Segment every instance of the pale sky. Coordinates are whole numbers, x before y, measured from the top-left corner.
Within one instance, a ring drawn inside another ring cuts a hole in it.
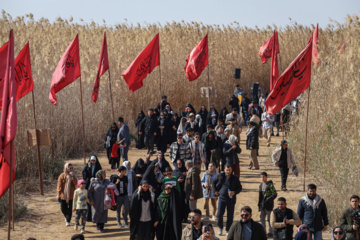
[[[241,26],[253,27],[257,25],[260,28],[269,25],[285,26],[294,24],[289,18],[301,25],[307,25],[319,23],[319,27],[326,27],[330,18],[341,23],[345,22],[346,14],[360,14],[360,0],[271,0],[223,0],[219,1],[213,0],[183,0],[179,1],[167,0],[134,0],[130,1],[114,0],[105,0],[101,1],[87,0],[13,0],[9,1],[1,0],[1,8],[13,17],[22,16],[31,12],[36,20],[44,17],[52,21],[59,17],[68,19],[71,15],[77,23],[81,18],[88,23],[92,21],[103,25],[103,18],[109,26],[118,23],[124,23],[126,18],[129,23],[158,23],[165,24],[174,21],[179,22],[183,20],[187,22],[195,21],[207,24],[222,24],[227,25],[235,21],[239,22]]]

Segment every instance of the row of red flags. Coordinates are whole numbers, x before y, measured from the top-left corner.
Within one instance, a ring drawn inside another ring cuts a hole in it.
[[[11,30],[8,42],[0,48],[0,101],[2,110],[0,126],[0,144],[1,148],[0,163],[0,198],[9,186],[10,160],[10,144],[16,135],[17,122],[16,101],[33,90],[29,43],[26,44],[14,61],[14,42],[13,31]],[[320,62],[317,51],[318,25],[312,37],[303,51],[293,61],[279,78],[279,73],[277,56],[280,52],[277,32],[275,30],[273,36],[263,44],[258,52],[264,64],[271,58],[270,93],[265,103],[267,113],[274,114],[298,96],[310,86],[311,70],[311,61],[316,64]],[[57,102],[56,93],[77,79],[81,74],[78,36],[76,36],[64,53],[55,70],[52,78],[49,96],[49,100],[56,106]],[[122,74],[128,86],[129,90],[133,92],[143,86],[143,79],[152,72],[154,68],[160,64],[159,33],[135,59]],[[186,60],[185,71],[186,77],[191,81],[196,80],[208,64],[208,34],[193,49]],[[92,95],[93,102],[97,101],[100,83],[100,78],[109,68],[106,33],[104,33],[98,68]],[[15,160],[13,162],[13,179],[15,179]],[[344,43],[339,52],[346,48]]]
[[[278,54],[280,53],[278,37],[278,33],[275,30],[272,37],[265,42],[259,49],[259,55],[263,64],[267,62],[269,58],[271,58],[270,83],[270,93],[265,103],[267,114],[274,114],[280,111],[285,106],[296,98],[310,86],[311,74],[311,63],[316,64],[320,63],[317,46],[318,44],[318,25],[317,25],[305,49],[297,56],[279,78],[278,61]]]

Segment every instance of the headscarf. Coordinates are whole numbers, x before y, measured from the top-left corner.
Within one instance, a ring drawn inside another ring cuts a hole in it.
[[[340,228],[341,230],[342,232],[343,230],[343,238],[342,236],[341,240],[345,240],[346,238],[346,232],[343,227],[339,226],[337,226],[333,228],[332,232],[332,236],[331,240],[335,240],[334,233],[334,232],[336,228]]]
[[[140,193],[140,198],[145,202],[147,202],[151,197],[150,189],[148,189],[145,193],[142,189]],[[143,179],[140,184],[141,185],[145,184],[146,183],[150,184],[149,183],[146,179]]]
[[[204,173],[207,175],[207,182],[208,188],[211,184],[212,186],[212,175],[216,173],[216,166],[212,163],[214,167],[213,171],[208,170]],[[209,197],[210,196],[211,190],[212,189],[206,188],[206,193]]]
[[[92,176],[94,175],[95,168],[97,161],[97,157],[94,155],[93,154],[90,158],[90,162],[92,159],[95,159],[95,164],[91,166]]]
[[[237,138],[235,135],[231,134],[226,142],[226,143],[231,144],[236,143],[234,142],[238,139]]]
[[[307,240],[307,233],[305,231],[302,231],[298,232],[295,236],[295,240]]]
[[[95,176],[98,180],[100,183],[104,183],[103,182],[105,179],[103,177],[104,170],[100,170],[96,172]]]
[[[128,192],[128,196],[132,196],[133,190],[133,183],[132,178],[133,180],[132,176],[133,172],[132,169],[128,169],[128,165],[130,164],[130,161],[124,161],[122,166],[126,167],[127,171],[128,179],[128,183],[127,188]]]
[[[66,200],[66,203],[69,203],[71,192],[71,183],[72,177],[76,177],[74,171],[72,175],[69,174],[70,171],[68,171],[69,169],[69,165],[73,165],[71,163],[67,163],[64,165],[65,183],[63,195],[64,200]]]
[[[157,184],[155,172],[154,173],[155,168],[155,164],[152,163],[147,169],[144,174],[143,178],[141,182],[141,184],[143,183],[147,183],[153,187],[153,188],[157,188]]]
[[[157,200],[158,201],[158,205],[160,210],[162,219],[160,224],[162,224],[168,211],[169,201],[172,192],[170,192],[168,195],[165,191],[165,189],[161,192],[161,193]],[[172,185],[170,184],[165,184],[165,186],[166,188],[166,185]],[[172,191],[174,190],[170,190]]]
[[[138,159],[136,163],[134,165],[132,169],[135,174],[144,174],[146,170],[145,163],[143,159],[141,158],[139,159]],[[142,165],[143,166],[142,168],[138,167]]]

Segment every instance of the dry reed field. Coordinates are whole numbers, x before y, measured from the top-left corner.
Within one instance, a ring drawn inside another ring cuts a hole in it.
[[[199,98],[200,88],[207,85],[207,68],[198,80],[191,82],[187,80],[184,71],[185,61],[192,48],[209,32],[209,44],[210,86],[217,87],[217,97],[209,102],[218,109],[227,105],[235,84],[239,83],[244,90],[249,93],[251,82],[259,82],[265,91],[269,91],[270,63],[262,64],[258,54],[259,47],[273,34],[274,29],[279,32],[280,57],[279,70],[280,74],[306,45],[315,26],[307,27],[299,25],[295,22],[290,26],[283,27],[269,26],[265,29],[250,29],[235,22],[229,25],[206,25],[196,22],[172,22],[164,25],[158,24],[133,25],[126,22],[110,26],[105,23],[101,25],[94,23],[73,23],[73,19],[57,19],[54,23],[46,19],[35,20],[32,14],[13,18],[3,10],[0,20],[0,45],[7,41],[9,29],[14,29],[16,55],[29,40],[30,47],[38,128],[50,128],[52,136],[52,147],[41,147],[46,179],[56,178],[62,169],[64,159],[82,155],[82,135],[79,90],[79,79],[57,93],[58,105],[54,106],[48,98],[52,75],[56,66],[67,46],[79,34],[86,140],[86,149],[89,154],[102,149],[104,134],[112,121],[107,72],[102,76],[97,104],[92,102],[91,95],[95,79],[103,34],[106,30],[115,116],[123,116],[133,132],[135,131],[134,121],[139,110],[156,106],[160,99],[159,66],[144,81],[144,87],[131,94],[121,75],[136,56],[153,38],[158,32],[160,33],[161,93],[167,95],[173,109],[177,112],[183,109],[187,103],[191,103],[197,111],[201,105],[207,105],[207,98]],[[330,216],[337,216],[346,204],[349,194],[358,193],[357,181],[360,171],[356,164],[360,160],[357,151],[359,143],[359,59],[360,24],[358,16],[348,16],[345,23],[330,22],[329,26],[320,26],[319,35],[319,56],[322,62],[313,70],[309,117],[308,170],[317,180],[317,184],[330,188],[326,197],[329,208]],[[31,183],[26,190],[37,190],[38,174],[35,148],[26,147],[26,129],[34,129],[34,124],[31,94],[18,101],[18,130],[16,140],[17,176]],[[290,143],[295,153],[298,164],[302,165],[306,109],[303,109],[291,128]],[[233,69],[239,66],[242,70],[241,80],[233,81]],[[338,51],[345,40],[347,45],[343,54],[339,55]]]

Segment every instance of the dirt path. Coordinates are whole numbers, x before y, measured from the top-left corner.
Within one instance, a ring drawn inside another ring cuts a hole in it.
[[[258,190],[260,182],[260,172],[265,171],[269,174],[269,180],[273,180],[278,191],[278,197],[282,196],[286,198],[288,203],[288,207],[296,212],[299,199],[305,194],[302,190],[302,177],[296,177],[290,173],[287,184],[289,190],[286,192],[280,191],[281,184],[280,179],[280,172],[271,162],[270,154],[274,148],[278,146],[282,138],[273,136],[271,145],[268,149],[264,138],[260,139],[260,156],[259,158],[260,170],[248,170],[248,152],[245,146],[245,127],[241,136],[241,142],[240,146],[243,152],[240,154],[241,168],[241,175],[240,180],[244,190],[239,194],[235,208],[234,221],[240,220],[240,208],[246,205],[251,207],[253,211],[253,220],[259,221],[259,214],[257,205],[258,199]],[[54,187],[46,191],[44,197],[35,192],[22,197],[24,201],[31,213],[27,221],[15,221],[15,231],[11,233],[11,239],[20,240],[25,240],[30,237],[40,240],[44,239],[70,239],[73,234],[78,233],[73,227],[65,227],[65,222],[60,210],[60,206],[56,198],[56,182],[54,182]],[[129,229],[119,228],[116,225],[115,212],[109,210],[109,215],[108,222],[105,226],[106,232],[102,234],[96,231],[94,223],[86,223],[85,239],[129,239]],[[146,150],[131,149],[129,152],[130,161],[134,164],[138,158],[145,158]],[[66,161],[73,163],[76,174],[80,177],[83,166],[83,159],[74,159]],[[99,153],[98,156],[104,170],[110,170],[110,166],[107,162],[106,153]],[[2,225],[0,229],[0,239],[7,239],[7,225]],[[204,201],[203,199],[198,202],[198,207],[204,212]],[[323,236],[326,239],[330,239],[330,234],[328,233]],[[70,223],[74,224],[74,214]],[[221,236],[220,239],[226,239],[226,236]],[[224,217],[224,224],[225,226],[226,217]],[[212,222],[215,227],[217,222]],[[108,171],[107,177],[109,177],[110,171]],[[318,193],[321,195],[321,188]],[[168,158],[168,152],[165,156]],[[215,230],[217,233],[217,226]]]

